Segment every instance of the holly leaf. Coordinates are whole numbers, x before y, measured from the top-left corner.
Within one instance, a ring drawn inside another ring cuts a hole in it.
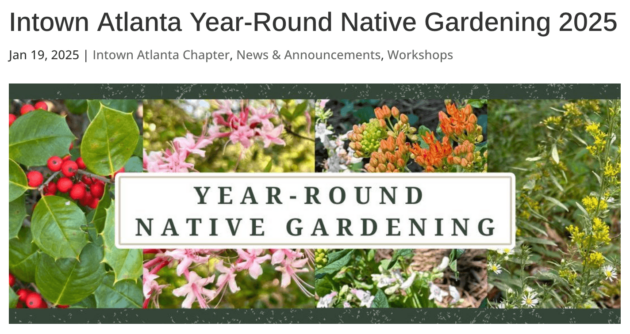
[[[27,190],[31,189],[28,185],[28,181],[26,175],[21,167],[13,160],[9,159],[9,201],[11,202],[17,199],[24,194]]]
[[[98,288],[95,293],[96,304],[98,308],[142,308],[143,298],[142,284],[140,281],[136,282],[129,280],[123,280],[115,283],[115,279],[114,274],[110,273],[103,278],[102,283]]]
[[[99,111],[94,118],[86,130],[81,145],[81,153],[84,162],[89,170],[99,175],[111,175],[123,167],[133,154],[136,147],[139,134],[139,131],[132,114],[123,112],[101,105]]]
[[[108,99],[104,100],[88,100],[88,106],[89,104],[88,113],[88,119],[93,120],[99,111],[101,104],[108,107],[112,109],[118,110],[127,113],[132,113],[138,109],[138,101],[131,99]]]
[[[107,210],[107,215],[103,232],[104,252],[104,262],[111,266],[113,268],[115,275],[115,282],[127,279],[136,281],[142,274],[142,263],[143,257],[141,249],[118,249],[115,244],[115,206],[113,203]]]
[[[88,242],[88,235],[80,228],[86,224],[86,219],[81,209],[73,201],[57,196],[44,196],[38,202],[32,218],[31,225],[34,242],[38,245],[41,250],[54,258],[78,258],[81,251]]]
[[[38,257],[38,247],[33,242],[30,228],[25,226],[19,232],[17,237],[9,240],[9,271],[15,275],[19,280],[26,283],[30,283],[35,281],[35,273]]]
[[[31,166],[42,166],[46,165],[48,158],[52,156],[64,156],[69,154],[69,147],[75,137],[68,127],[65,118],[56,114],[41,110],[37,110],[28,113],[18,118],[9,129],[9,157],[22,165]]]
[[[14,200],[9,203],[9,240],[17,236],[23,224],[25,217],[27,216],[24,196],[23,195],[18,198]]]
[[[135,172],[142,173],[143,171],[143,164],[142,160],[138,157],[136,156],[132,156],[127,162],[124,166],[125,170],[125,172]]]
[[[384,292],[380,289],[378,289],[374,299],[372,303],[371,308],[389,308],[388,300],[387,297]]]
[[[16,308],[18,301],[18,296],[15,292],[10,286],[9,289],[9,308]]]
[[[74,114],[82,114],[87,112],[87,100],[83,99],[78,99],[76,100],[65,100],[64,103],[68,111]]]
[[[109,190],[110,186],[106,185],[104,190],[103,197],[99,201],[97,208],[93,211],[91,222],[95,227],[98,234],[103,232],[107,215],[107,208],[109,208],[111,204],[111,199]]]
[[[92,244],[90,244],[84,247],[80,255],[79,259],[60,259],[56,261],[51,257],[44,253],[40,253],[35,278],[36,284],[40,292],[44,298],[56,305],[68,305],[80,302],[94,292],[99,287],[106,272],[104,266],[101,262],[102,258],[102,249]]]

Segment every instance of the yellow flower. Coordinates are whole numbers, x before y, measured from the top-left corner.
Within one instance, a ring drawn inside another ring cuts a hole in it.
[[[582,202],[587,212],[590,214],[594,212],[599,209],[601,211],[605,211],[608,207],[608,205],[605,200],[599,200],[599,203],[597,198],[593,196],[587,196],[582,199]]]
[[[578,245],[582,244],[585,234],[585,232],[581,232],[578,226],[574,225],[571,225],[566,228],[567,230],[571,235],[571,239],[574,243]]]
[[[603,256],[600,252],[593,252],[586,258],[584,264],[587,264],[597,268],[601,267],[605,262],[605,260]]]
[[[610,244],[611,240],[610,237],[609,226],[600,219],[596,217],[593,220],[592,232],[593,234],[592,236],[595,241],[600,242],[606,245]]]

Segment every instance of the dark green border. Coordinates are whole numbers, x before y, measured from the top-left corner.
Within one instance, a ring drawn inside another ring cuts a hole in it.
[[[22,323],[47,324],[56,323],[79,324],[92,323],[97,324],[139,324],[143,323],[162,324],[224,324],[228,323],[247,324],[420,324],[448,323],[453,324],[501,324],[510,323],[517,324],[534,323],[557,324],[621,324],[621,310],[578,310],[556,309],[526,310],[472,309],[274,309],[210,309],[206,310],[194,309],[153,309],[149,310],[129,309],[61,309],[39,310],[15,309],[10,311],[9,320],[13,324]]]
[[[9,84],[9,97],[13,99],[131,99],[226,98],[345,98],[349,99],[370,98],[398,99],[403,98],[423,99],[464,98],[522,99],[620,99],[621,89],[620,84]],[[34,323],[46,324],[67,323],[81,324],[90,323],[126,323],[130,324],[151,323],[204,323],[209,324],[232,323],[262,324],[266,323],[337,324],[379,323],[398,324],[446,323],[475,323],[498,324],[512,323],[581,324],[621,324],[621,310],[576,310],[554,309],[527,310],[471,309],[280,309],[272,310],[228,309],[192,310],[180,309],[158,310],[120,309],[51,309],[45,310],[11,309],[9,313],[9,322],[13,324]]]
[[[445,98],[462,99],[466,98],[487,99],[619,99],[622,90],[620,84],[9,84],[9,97],[13,99],[165,99],[224,98],[235,99],[248,98],[252,99],[261,98],[314,99],[336,98],[353,99],[368,98],[405,99],[441,99]]]

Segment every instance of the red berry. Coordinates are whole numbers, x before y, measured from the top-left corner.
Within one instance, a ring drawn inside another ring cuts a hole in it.
[[[69,305],[57,305],[57,308],[64,309],[70,308],[69,307]]]
[[[55,195],[57,191],[57,184],[53,182],[49,182],[44,188],[45,195]]]
[[[38,293],[32,292],[27,297],[25,302],[27,307],[32,309],[37,308],[41,308],[43,301],[41,297]]]
[[[69,150],[72,150],[74,146],[73,142],[72,141],[69,147]]]
[[[19,301],[26,302],[27,297],[33,292],[27,289],[20,289],[15,293],[17,293]]]
[[[93,197],[91,193],[87,191],[86,190],[84,197],[80,200],[80,204],[84,206],[88,206],[91,205],[92,201],[93,201]]]
[[[61,177],[57,182],[57,187],[58,191],[65,193],[69,191],[73,186],[73,184],[72,180],[66,177]]]
[[[47,162],[47,166],[51,171],[56,172],[60,170],[63,162],[61,158],[57,156],[53,156],[49,158]]]
[[[104,192],[104,188],[102,184],[100,183],[95,183],[90,187],[90,191],[92,195],[96,198],[100,198],[102,197]]]
[[[85,188],[84,184],[80,183],[82,184],[77,184],[73,185],[70,191],[70,197],[75,200],[79,200],[83,198],[85,194]]]
[[[43,181],[43,176],[41,172],[37,171],[29,171],[27,174],[28,183],[30,187],[37,187],[41,185]]]
[[[82,179],[82,183],[83,182],[88,185],[92,185],[94,180],[90,177],[86,175],[83,175]]]
[[[43,101],[39,101],[41,102],[37,102],[34,107],[36,111],[40,109],[46,111],[48,111],[48,105]]]
[[[67,160],[62,163],[61,168],[62,174],[67,177],[71,177],[75,175],[77,170],[78,170],[78,166],[76,162],[71,160]]]
[[[9,286],[12,287],[15,283],[15,278],[10,272],[9,274]]]
[[[86,167],[86,165],[84,163],[82,158],[80,156],[76,161],[77,164],[80,169],[85,169]]]
[[[63,157],[62,160],[62,161],[66,161],[70,159],[71,157],[71,155],[67,155]]]
[[[92,202],[90,203],[89,207],[93,209],[96,209],[99,203],[99,199],[97,198],[93,198]]]
[[[24,304],[20,301],[19,300],[16,306],[16,308],[24,308]]]
[[[24,115],[36,109],[30,104],[26,104],[22,106],[20,110],[21,115]]]
[[[9,114],[9,124],[10,122],[9,126],[11,126],[17,118],[18,117],[13,114]]]

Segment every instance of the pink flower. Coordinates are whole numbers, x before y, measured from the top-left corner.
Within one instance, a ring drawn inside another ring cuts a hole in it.
[[[196,154],[202,157],[205,157],[205,150],[201,150],[212,143],[212,139],[200,137],[197,141],[191,133],[187,133],[185,137],[179,137],[174,139],[173,142],[177,148],[182,150],[190,154]]]
[[[145,299],[149,298],[152,294],[161,294],[162,288],[168,285],[160,285],[155,281],[159,276],[155,274],[151,274],[151,273],[147,268],[143,268],[143,292]]]
[[[176,250],[168,251],[163,254],[176,260],[180,262],[177,267],[176,274],[180,276],[187,271],[190,266],[194,263],[205,263],[209,261],[209,256],[201,256],[197,254],[196,250],[192,249],[178,249]]]
[[[244,260],[246,262],[241,262],[235,265],[238,270],[249,270],[249,273],[252,278],[257,279],[261,275],[263,271],[261,265],[263,263],[272,257],[268,254],[263,256],[259,256],[265,251],[262,249],[249,249],[245,251],[241,249],[236,249],[240,259]]]
[[[314,287],[310,285],[300,278],[297,273],[310,271],[306,268],[304,268],[309,258],[296,259],[296,258],[287,257],[283,260],[281,265],[274,268],[278,271],[282,273],[281,283],[281,287],[286,288],[291,282],[293,280],[303,293],[310,297],[313,297],[313,294],[306,288],[314,289]]]
[[[251,108],[251,107],[247,110],[251,111],[252,115],[249,119],[249,123],[251,127],[251,125],[255,125],[259,123],[271,123],[266,120],[277,117],[278,116],[274,113],[269,111],[269,109],[265,107],[255,108]]]
[[[280,125],[274,128],[273,123],[265,123],[262,128],[257,130],[259,136],[261,136],[263,140],[265,148],[269,147],[272,143],[280,145],[285,145],[285,142],[279,138],[282,133],[284,126]]]
[[[281,263],[285,258],[286,257],[293,259],[293,258],[302,257],[302,254],[296,251],[294,251],[290,249],[275,249],[277,250],[272,250],[273,252],[272,259],[271,263],[275,265]]]
[[[235,272],[236,268],[233,266],[227,268],[223,265],[223,261],[219,261],[215,266],[218,271],[222,273],[218,278],[217,281],[218,290],[222,290],[226,284],[229,285],[230,290],[233,294],[241,290],[237,285],[235,278],[236,278]]]
[[[203,288],[214,281],[214,275],[207,278],[201,278],[196,272],[190,272],[188,275],[188,283],[181,287],[173,290],[173,295],[179,297],[186,296],[182,304],[182,308],[191,308],[196,300],[201,308],[208,308],[207,302],[213,300],[216,295],[216,291]]]
[[[240,126],[230,134],[230,141],[235,144],[240,142],[244,148],[249,148],[251,145],[251,138],[255,136],[255,131],[247,126]]]
[[[320,107],[323,108],[324,108],[326,104],[329,100],[330,99],[321,99],[320,102]]]

